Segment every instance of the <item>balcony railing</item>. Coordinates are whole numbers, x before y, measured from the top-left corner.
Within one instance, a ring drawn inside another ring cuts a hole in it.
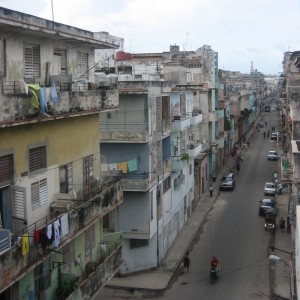
[[[68,299],[73,299],[73,296],[80,294],[80,299],[91,299],[107,282],[119,269],[122,262],[122,238],[121,233],[117,232],[116,233],[106,234],[105,233],[104,238],[99,245],[99,256],[95,260],[88,263],[87,264],[82,275],[79,278],[75,278],[78,286],[78,290],[64,284],[67,282],[62,282],[61,286],[65,287],[57,291],[57,294],[60,295],[59,300]]]
[[[68,219],[67,234],[61,238],[59,246],[54,250],[59,250],[72,239],[81,234],[92,221],[104,216],[114,209],[118,205],[122,203],[123,199],[123,195],[122,182],[120,181],[86,200],[80,200],[78,199],[75,201],[76,205],[71,207],[71,209],[55,218],[49,216],[45,217],[23,229],[21,233],[15,233],[12,238],[14,242],[12,248],[7,251],[0,254],[0,292],[6,288],[20,276],[35,264],[37,264],[50,255],[53,247],[52,245],[45,247],[41,245],[42,254],[40,251],[30,251],[30,255],[22,256],[20,247],[17,242],[19,237],[26,233],[33,238],[35,229],[39,229],[46,228],[48,225],[61,218],[66,214]]]
[[[109,109],[117,109],[119,105],[119,96],[118,89],[114,86],[97,89],[89,83],[72,84],[69,90],[64,91],[59,84],[56,88],[52,88],[40,82],[39,88],[46,88],[45,99],[40,97],[32,102],[32,98],[33,94],[27,88],[21,87],[18,81],[12,81],[10,82],[3,82],[2,89],[3,96],[0,100],[1,109],[6,112],[0,115],[0,125],[4,126],[11,125],[21,125],[30,122],[50,121],[56,119],[70,117],[85,114],[97,113]],[[50,90],[56,91],[57,97],[55,101],[51,95]]]
[[[134,174],[126,173],[128,174],[123,174],[122,178],[123,184],[123,190],[126,191],[148,191],[151,186],[150,177],[149,178],[149,173],[139,174]]]
[[[148,141],[149,137],[148,124],[136,123],[112,123],[114,124],[108,123],[110,124],[102,124],[100,130],[101,128],[101,142],[119,142],[121,141],[126,142],[130,142],[143,143]]]

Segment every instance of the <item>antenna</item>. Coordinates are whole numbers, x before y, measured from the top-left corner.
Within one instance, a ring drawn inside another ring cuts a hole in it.
[[[186,36],[186,47],[185,48],[187,49],[185,49],[187,52],[188,39],[188,37],[189,33],[187,31]]]

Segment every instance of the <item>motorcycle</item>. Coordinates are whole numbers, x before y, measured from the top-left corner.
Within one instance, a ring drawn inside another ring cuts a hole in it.
[[[218,272],[217,268],[213,267],[211,267],[210,270],[210,283],[213,284],[215,284],[213,283],[217,280],[218,276]]]

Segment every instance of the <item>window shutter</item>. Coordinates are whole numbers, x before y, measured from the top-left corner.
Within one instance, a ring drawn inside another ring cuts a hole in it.
[[[36,170],[37,170],[48,167],[47,166],[46,159],[46,146],[41,146],[43,147],[40,147],[29,149],[29,171],[32,172]]]
[[[39,182],[40,185],[39,189],[40,205],[42,205],[46,203],[47,203],[47,179],[44,179]]]
[[[92,178],[93,178],[93,155],[92,155],[88,157],[89,161],[89,177]]]
[[[88,71],[87,73],[88,67],[88,53],[78,52],[77,53],[77,78],[84,79],[88,79]]]
[[[32,205],[32,209],[35,209],[39,207],[39,182],[36,182],[31,184],[31,197]]]
[[[14,172],[13,165],[13,155],[8,155],[6,156],[0,157],[0,186],[3,185],[14,182],[13,181],[13,176]]]
[[[71,163],[67,165],[67,178],[68,192],[71,193],[72,193],[73,187],[73,170],[72,163]]]
[[[17,186],[11,186],[11,207],[12,217],[15,218],[23,220],[26,220],[25,201],[25,188],[15,187]]]
[[[40,77],[40,46],[36,45],[25,44],[24,48],[24,54],[25,74],[25,78],[33,78]]]

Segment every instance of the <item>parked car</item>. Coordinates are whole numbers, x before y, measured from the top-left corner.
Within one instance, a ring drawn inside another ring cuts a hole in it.
[[[278,133],[277,132],[273,132],[271,135],[271,140],[273,140],[277,141]]]
[[[270,106],[265,106],[264,111],[266,112],[270,112]]]
[[[267,195],[275,195],[276,193],[276,187],[275,183],[271,182],[266,182],[264,189],[264,194]]]
[[[271,149],[268,153],[267,157],[269,161],[270,160],[276,161],[278,160],[278,156],[276,151],[272,150]]]
[[[235,184],[235,178],[234,173],[230,173],[225,175],[221,178],[220,186],[220,190],[234,190]]]
[[[274,199],[265,198],[258,202],[260,202],[259,210],[259,214],[260,216],[264,216],[265,215],[265,211],[271,208],[275,208],[275,203]]]

